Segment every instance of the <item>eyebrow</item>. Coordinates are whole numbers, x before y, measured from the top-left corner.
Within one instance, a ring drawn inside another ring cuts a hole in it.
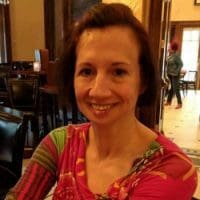
[[[127,62],[115,62],[111,64],[113,65],[111,66],[124,65],[129,65],[131,63]]]
[[[131,63],[124,61],[117,61],[110,64],[113,66],[124,65],[128,65]],[[83,62],[85,61],[78,63],[78,65],[82,65],[93,66],[92,62],[87,62],[89,61]]]
[[[76,63],[75,67],[76,66],[78,66],[76,65],[80,66],[84,65],[91,66],[93,65],[89,62],[79,62],[81,63]]]

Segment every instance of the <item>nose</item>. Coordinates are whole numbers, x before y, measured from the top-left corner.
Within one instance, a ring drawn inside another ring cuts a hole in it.
[[[89,93],[90,96],[93,97],[103,98],[108,97],[111,95],[111,82],[107,76],[103,74],[97,74],[92,82],[91,87]]]

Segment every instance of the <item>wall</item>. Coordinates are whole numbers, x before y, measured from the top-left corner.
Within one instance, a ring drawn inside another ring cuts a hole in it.
[[[13,60],[34,60],[34,49],[39,48],[45,48],[44,29],[44,17],[43,0],[11,0],[10,3],[11,36],[12,54]],[[185,20],[189,21],[191,20],[200,21],[200,6],[194,6],[194,0],[172,0],[171,20],[174,21],[185,21]],[[101,0],[106,3],[115,2],[119,2],[124,3],[128,5],[132,8],[134,13],[138,19],[142,21],[142,0]]]
[[[102,0],[102,2],[106,3],[110,3],[114,2],[123,3],[127,5],[131,8],[132,8],[133,11],[135,16],[141,21],[142,21],[142,0],[133,0],[135,1],[131,0]]]
[[[200,21],[200,6],[194,5],[194,0],[172,0],[171,18],[171,21]]]
[[[34,60],[34,49],[39,48],[44,48],[45,44],[44,35],[44,17],[43,0],[13,0],[11,1],[10,2],[10,10],[11,32],[11,38],[12,56],[12,60]]]
[[[200,21],[200,6],[195,6],[194,4],[194,0],[172,0],[171,20],[172,21]],[[115,2],[119,2],[124,3],[130,6],[133,10],[137,18],[140,20],[142,19],[142,0],[134,0],[136,1],[130,0],[101,0],[106,3]]]

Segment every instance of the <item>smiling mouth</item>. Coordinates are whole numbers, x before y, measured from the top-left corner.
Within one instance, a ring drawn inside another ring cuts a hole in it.
[[[110,109],[111,108],[111,104],[103,105],[95,104],[91,104],[92,108],[99,111],[105,111]]]

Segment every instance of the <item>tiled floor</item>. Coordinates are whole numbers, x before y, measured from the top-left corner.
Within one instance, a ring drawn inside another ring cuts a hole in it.
[[[196,165],[197,165],[199,178],[199,184],[196,191],[194,196],[199,198],[200,200],[200,123],[199,119],[200,113],[200,91],[194,92],[196,91],[191,90],[182,98],[183,100],[183,107],[180,109],[175,109],[176,103],[176,98],[174,98],[171,106],[165,106],[164,110],[163,123],[163,130],[165,135],[170,138],[184,150],[193,160]]]
[[[188,93],[183,99],[183,107],[180,109],[175,109],[176,104],[176,100],[174,97],[174,99],[171,106],[165,106],[164,113],[164,115],[163,130],[166,135],[174,139],[174,141],[182,147],[196,149],[200,150],[200,123],[199,119],[200,113],[200,91],[195,92],[193,91],[188,91]]]

